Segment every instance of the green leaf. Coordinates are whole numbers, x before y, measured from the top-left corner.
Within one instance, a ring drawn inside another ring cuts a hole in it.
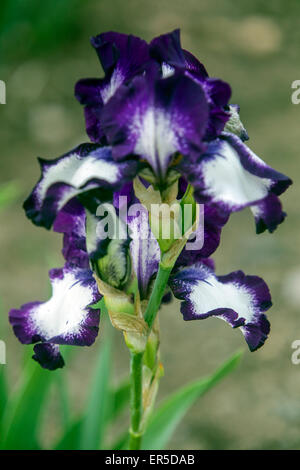
[[[67,383],[65,379],[66,378],[64,374],[63,375],[63,371],[59,370],[56,375],[57,380],[56,382],[58,394],[58,398],[60,403],[61,411],[61,415],[63,427],[66,428],[69,426],[70,418],[69,400],[68,397]]]
[[[81,429],[80,445],[79,448],[83,450],[95,450],[103,447],[103,440],[108,419],[108,411],[110,408],[110,395],[109,380],[111,365],[111,347],[110,340],[108,337],[101,347],[99,359],[91,385],[91,394],[88,400],[88,406],[83,421]]]
[[[24,371],[24,377],[16,393],[9,402],[3,418],[3,425],[2,429],[7,433],[3,436],[1,434],[1,447],[6,449],[25,450],[39,449],[38,436],[38,432],[41,414],[49,388],[55,373],[43,369],[36,363],[31,358]]]
[[[65,433],[59,441],[54,447],[54,450],[79,450],[81,431],[82,429],[83,419],[81,418],[73,422],[68,428]]]
[[[239,363],[243,353],[239,352],[235,354],[210,376],[193,382],[185,386],[178,390],[164,401],[159,407],[150,420],[143,439],[142,448],[146,450],[159,450],[164,448],[170,438],[181,420],[190,407],[194,404],[197,399],[214,386],[222,379],[226,377]]]
[[[107,424],[112,422],[119,417],[120,414],[124,409],[127,404],[129,404],[130,394],[130,385],[128,380],[127,380],[114,389],[110,390],[109,394],[111,398],[110,399],[110,406],[107,410]],[[67,429],[62,437],[59,441],[54,447],[55,450],[75,450],[79,448],[80,442],[80,438],[82,431],[82,427],[84,422],[84,418],[80,418],[75,420]],[[128,441],[128,433],[126,433],[126,437]],[[122,435],[122,443],[124,439]]]
[[[5,377],[4,368],[5,366],[4,365],[0,365],[0,424],[2,421],[2,416],[3,416],[7,401],[8,396],[7,393],[7,387]]]
[[[128,403],[129,406],[130,396],[130,384],[129,380],[124,381],[121,385],[111,392],[111,408],[110,413],[108,419],[112,422],[118,417]]]

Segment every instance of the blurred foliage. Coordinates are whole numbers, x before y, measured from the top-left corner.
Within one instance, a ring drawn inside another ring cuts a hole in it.
[[[123,431],[118,430],[119,437],[113,436],[114,443],[107,442],[108,426],[114,424],[124,410],[129,409],[130,397],[129,381],[127,380],[116,387],[112,387],[108,376],[112,373],[111,343],[110,339],[106,339],[100,350],[99,359],[94,371],[90,392],[83,415],[78,418],[72,417],[71,423],[64,422],[61,439],[50,447],[59,450],[74,450],[117,449],[126,448],[127,442],[127,432],[125,423]],[[56,386],[57,400],[68,399],[65,384],[58,385],[57,377],[63,374],[62,370],[51,372],[43,369],[29,357],[18,386],[14,393],[10,393],[7,389],[4,368],[0,372],[0,412],[3,416],[0,420],[0,448],[12,450],[40,450],[44,447],[41,441],[41,430],[44,424],[42,420],[51,387]],[[150,422],[148,431],[145,436],[145,449],[160,449],[165,447],[180,422],[195,400],[229,374],[238,364],[242,354],[238,353],[228,360],[214,373],[209,377],[185,386],[173,394],[158,408]]]
[[[181,420],[188,410],[194,403],[201,396],[216,385],[220,381],[233,371],[240,361],[242,353],[238,352],[222,365],[218,370],[208,377],[186,385],[174,392],[171,396],[167,398],[153,414],[151,418],[143,440],[143,449],[156,450],[164,449]]]
[[[11,181],[8,183],[0,185],[0,211],[6,209],[11,204],[17,200],[21,192],[18,183],[15,181]]]
[[[79,8],[80,0],[53,0],[49,1],[31,0],[1,0],[0,7],[0,56],[3,63],[19,60],[23,57],[44,55],[54,50],[66,41],[72,41],[78,33],[78,28],[79,17],[77,9]]]

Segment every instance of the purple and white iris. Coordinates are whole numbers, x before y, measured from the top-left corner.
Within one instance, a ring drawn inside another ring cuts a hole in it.
[[[104,281],[120,291],[129,278],[137,280],[139,299],[148,302],[161,257],[159,242],[152,237],[147,211],[139,218],[131,217],[123,221],[129,228],[128,240],[112,244],[98,240],[93,230],[98,205],[107,202],[113,204],[119,217],[118,195],[126,195],[129,206],[137,202],[133,182],[136,176],[162,194],[176,181],[178,185],[177,201],[182,198],[187,188],[192,188],[193,200],[204,205],[204,244],[200,251],[183,250],[174,265],[165,299],[172,293],[182,301],[181,311],[185,320],[203,319],[215,315],[242,331],[251,351],[263,346],[269,331],[269,324],[264,312],[271,306],[270,292],[264,281],[256,276],[248,276],[239,270],[225,276],[216,276],[211,256],[219,245],[221,232],[231,213],[249,206],[254,216],[258,234],[266,230],[273,232],[285,217],[279,198],[291,183],[290,179],[270,167],[245,144],[248,135],[239,117],[239,106],[229,104],[231,87],[221,80],[209,77],[203,65],[190,53],[181,48],[179,30],[156,38],[148,44],[140,38],[112,32],[101,34],[91,40],[104,70],[104,78],[81,79],[75,86],[75,96],[84,107],[87,133],[92,143],[85,143],[54,160],[40,160],[41,177],[24,204],[26,215],[36,224],[63,234],[63,253],[66,262],[64,268],[51,270],[52,296],[47,302],[32,302],[10,312],[10,321],[19,340],[24,344],[35,343],[33,358],[48,370],[62,367],[64,363],[59,351],[60,344],[90,346],[98,334],[100,311],[92,306],[101,299],[93,273],[101,278],[101,268]]]

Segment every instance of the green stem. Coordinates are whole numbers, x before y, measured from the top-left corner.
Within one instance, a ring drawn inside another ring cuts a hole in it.
[[[141,423],[143,415],[142,392],[142,377],[143,357],[144,353],[137,353],[131,352],[131,359],[130,371],[131,381],[131,422],[130,433],[129,450],[140,450],[143,431],[141,428]],[[171,271],[173,267],[164,267],[161,263],[158,272],[145,314],[145,320],[149,327],[149,332],[151,329],[160,306]]]
[[[130,375],[131,379],[131,422],[130,433],[129,450],[139,450],[141,445],[142,431],[141,433],[140,425],[142,417],[143,410],[142,403],[142,373],[143,357],[143,353],[131,353]]]
[[[173,267],[165,267],[160,263],[157,276],[154,285],[148,304],[146,309],[144,318],[150,329],[151,329],[155,319],[163,297],[165,290],[172,268]]]

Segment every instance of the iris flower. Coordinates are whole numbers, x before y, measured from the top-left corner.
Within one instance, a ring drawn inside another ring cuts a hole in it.
[[[177,30],[156,38],[148,44],[138,37],[111,32],[91,38],[104,72],[104,78],[81,79],[75,86],[75,96],[84,107],[87,134],[92,142],[84,143],[55,160],[40,160],[41,177],[24,204],[26,215],[34,224],[63,233],[64,268],[51,269],[52,297],[47,302],[32,302],[10,312],[10,321],[17,337],[24,344],[34,343],[34,357],[44,368],[55,369],[65,364],[58,348],[62,344],[90,346],[97,337],[100,318],[99,301],[104,297],[113,322],[128,334],[128,315],[139,318],[139,324],[148,327],[146,342],[153,324],[147,316],[147,308],[153,304],[163,257],[162,245],[153,235],[148,211],[121,220],[130,229],[125,240],[102,240],[97,237],[95,227],[102,220],[97,215],[97,207],[104,203],[112,204],[118,219],[122,218],[118,196],[126,196],[129,208],[140,200],[134,182],[138,181],[163,199],[176,186],[175,201],[183,201],[187,193],[194,203],[204,204],[204,242],[201,249],[191,251],[183,249],[170,264],[159,300],[168,301],[173,296],[181,300],[181,310],[184,320],[203,319],[214,316],[241,330],[252,352],[264,344],[270,329],[265,313],[271,307],[271,297],[266,283],[260,278],[237,271],[221,276],[215,274],[211,256],[219,245],[221,232],[231,213],[249,207],[254,215],[257,234],[267,230],[272,233],[285,218],[279,198],[292,182],[289,178],[269,166],[244,143],[249,138],[239,116],[239,106],[230,104],[231,87],[222,80],[209,77],[204,66],[192,54],[181,47],[179,34]],[[120,327],[122,314],[126,315],[126,327]],[[116,315],[117,302],[122,304]],[[132,296],[134,282],[137,287]]]

